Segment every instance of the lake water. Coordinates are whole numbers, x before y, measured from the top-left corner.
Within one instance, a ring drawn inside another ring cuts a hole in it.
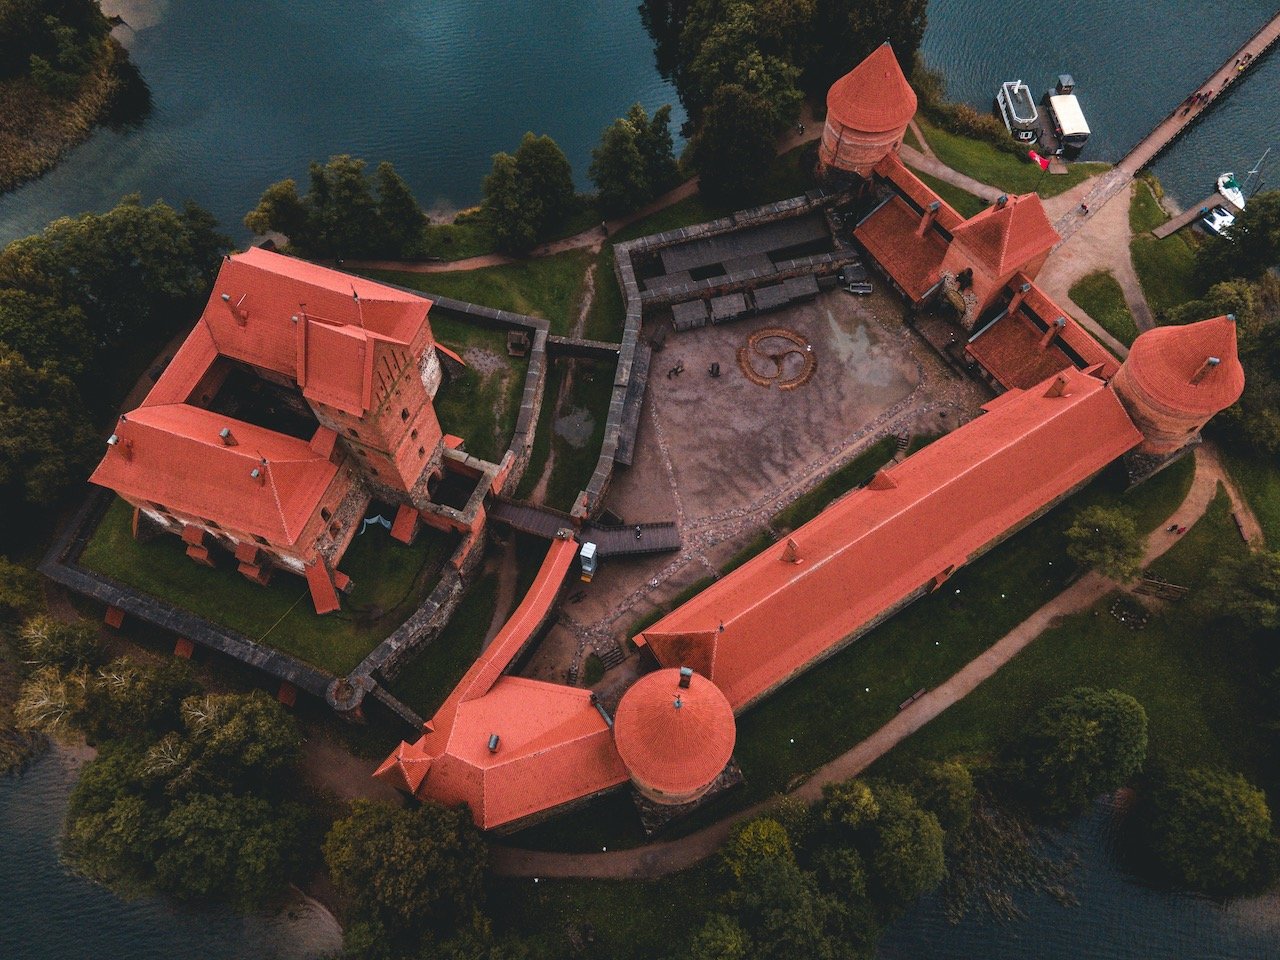
[[[929,896],[889,928],[880,945],[877,960],[1081,960],[1275,960],[1280,957],[1280,894],[1241,900],[1224,905],[1196,896],[1165,893],[1137,885],[1120,870],[1113,849],[1115,827],[1109,806],[1101,804],[1070,831],[1064,845],[1078,854],[1081,862],[1069,887],[1080,903],[1064,907],[1047,895],[1015,894],[1015,900],[1027,918],[1010,922],[996,921],[977,913],[954,925],[947,920],[940,897]]]
[[[189,197],[211,210],[231,233],[243,237],[240,219],[268,183],[289,176],[305,179],[307,161],[342,152],[393,162],[427,206],[445,210],[475,203],[493,152],[513,149],[525,129],[550,134],[564,147],[581,184],[600,130],[637,100],[652,111],[675,96],[657,73],[632,0],[505,0],[260,3],[236,0],[108,0],[131,25],[117,31],[152,89],[153,112],[137,130],[99,132],[49,175],[0,199],[0,242],[37,230],[55,216],[108,208],[129,191],[179,202]],[[1239,0],[1228,8],[1202,0],[1077,0],[1069,4],[1006,0],[934,0],[925,51],[931,64],[947,72],[952,94],[986,109],[1001,80],[1023,78],[1039,92],[1061,71],[1073,72],[1094,134],[1085,158],[1116,159],[1260,25],[1272,11],[1263,0]],[[37,764],[20,779],[0,781],[0,885],[8,899],[0,914],[0,958],[156,957],[273,957],[281,939],[277,927],[262,919],[176,911],[154,900],[126,902],[66,871],[57,860],[56,841],[73,773],[53,757]],[[1105,852],[1101,824],[1084,824],[1088,857],[1077,887],[1083,905],[1069,910],[1035,900],[1028,923],[946,925],[936,903],[927,901],[888,932],[882,957],[999,958],[1280,957],[1275,903],[1257,901],[1225,910],[1204,901],[1156,894],[1125,881]],[[1280,147],[1280,55],[1272,54],[1154,166],[1174,196],[1185,204],[1202,198],[1223,169],[1245,170],[1269,144]]]

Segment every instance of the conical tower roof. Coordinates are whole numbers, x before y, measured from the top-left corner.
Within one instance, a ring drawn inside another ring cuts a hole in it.
[[[1150,398],[1170,408],[1198,416],[1210,416],[1230,406],[1238,400],[1244,389],[1244,373],[1238,357],[1236,329],[1232,316],[1220,317],[1182,326],[1161,326],[1143,333],[1134,341],[1124,365],[1126,377]]]
[[[694,672],[687,688],[680,687],[680,668],[666,668],[644,676],[625,692],[613,721],[616,747],[632,779],[669,796],[693,793],[707,786],[721,773],[731,757],[736,738],[736,724],[729,701],[713,682]]]
[[[993,276],[1004,277],[1022,269],[1037,257],[1049,251],[1060,240],[1060,236],[1049,221],[1037,194],[1014,195],[976,214],[953,229],[953,236],[974,259],[987,266]]]
[[[917,111],[917,97],[907,81],[889,42],[885,42],[847,74],[836,81],[829,90],[827,98],[828,118],[855,130],[869,133],[890,131],[905,127]]]

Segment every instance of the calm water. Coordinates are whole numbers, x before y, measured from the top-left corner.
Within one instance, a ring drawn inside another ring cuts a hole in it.
[[[151,897],[126,902],[104,888],[71,874],[58,859],[57,840],[78,766],[67,754],[57,752],[44,755],[19,778],[0,778],[0,890],[4,891],[4,904],[0,908],[0,956],[7,960],[197,960],[301,960],[308,955],[303,939],[316,940],[317,931],[295,929],[279,919],[234,916],[228,911],[205,912],[179,911]],[[320,924],[319,940],[331,942],[335,936],[333,925]]]
[[[525,129],[548,133],[563,146],[581,182],[601,129],[636,100],[652,110],[675,97],[655,71],[633,0],[505,0],[258,3],[236,0],[108,0],[131,24],[118,32],[151,87],[155,109],[140,129],[99,132],[47,177],[0,199],[0,241],[33,232],[55,216],[110,208],[124,192],[204,204],[233,232],[267,183],[288,176],[304,178],[307,161],[340,152],[393,161],[426,205],[443,210],[474,204],[493,152],[512,149]],[[1228,7],[1202,0],[1079,0],[1063,5],[1017,0],[934,0],[924,49],[931,64],[947,72],[952,95],[986,109],[1001,80],[1021,77],[1039,92],[1061,71],[1073,72],[1094,134],[1085,158],[1116,159],[1265,20],[1272,10],[1264,0],[1239,0]],[[63,763],[46,758],[19,780],[0,780],[0,958],[159,957],[272,957],[280,931],[264,920],[176,912],[152,900],[127,903],[63,870],[54,848],[73,775]],[[1124,880],[1106,853],[1101,819],[1080,828],[1086,859],[1077,890],[1083,906],[1070,910],[1033,900],[1028,923],[946,925],[936,903],[927,902],[889,931],[883,958],[1097,958],[1200,957],[1280,958],[1279,911],[1271,901],[1222,909],[1206,902],[1151,893]],[[1273,54],[1155,165],[1172,194],[1186,205],[1205,196],[1221,169],[1245,170],[1268,145],[1280,146],[1280,55]]]
[[[1238,901],[1225,906],[1197,897],[1159,892],[1136,885],[1118,869],[1112,850],[1113,828],[1110,810],[1101,806],[1070,831],[1068,844],[1082,859],[1071,888],[1080,905],[1065,908],[1046,895],[1031,897],[1019,893],[1015,898],[1027,919],[1003,923],[975,915],[954,926],[946,919],[939,897],[929,897],[887,930],[878,953],[879,960],[1137,960],[1275,960],[1280,957],[1280,895]]]

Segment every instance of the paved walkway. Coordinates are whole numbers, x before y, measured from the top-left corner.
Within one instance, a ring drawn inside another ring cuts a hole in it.
[[[917,170],[926,173],[976,196],[993,204],[1004,191],[976,180],[947,166],[930,153],[926,154],[903,143],[900,149],[900,156],[907,165]]]
[[[853,748],[817,770],[792,793],[810,803],[819,800],[824,785],[853,777],[979,686],[1061,617],[1087,610],[1121,585],[1096,573],[1089,573],[1048,602],[944,683],[930,691]],[[663,876],[691,867],[714,853],[726,841],[736,824],[765,812],[774,802],[770,799],[753,805],[687,837],[609,853],[561,853],[520,849],[493,844],[492,867],[499,874],[518,877],[640,879]],[[1203,444],[1195,453],[1196,470],[1190,490],[1178,508],[1149,536],[1143,564],[1150,564],[1181,538],[1165,529],[1172,524],[1190,527],[1203,516],[1221,481],[1231,486],[1216,457]]]

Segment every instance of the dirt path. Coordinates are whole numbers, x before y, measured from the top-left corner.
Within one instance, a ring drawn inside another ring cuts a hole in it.
[[[504,546],[495,565],[498,579],[493,614],[481,646],[482,651],[487,648],[505,623],[514,607],[516,600],[515,594],[518,577],[518,567],[514,537]]]
[[[304,776],[317,788],[344,801],[350,801],[359,798],[384,799],[400,805],[404,798],[394,787],[372,778],[379,761],[362,759],[353,755],[342,746],[325,737],[314,736],[304,739],[301,765]]]
[[[909,123],[909,127],[920,145],[920,152],[929,158],[937,160],[934,152],[917,121],[913,118]]]
[[[1259,521],[1247,501],[1242,495],[1220,458],[1218,450],[1213,444],[1207,442],[1202,444],[1198,451],[1198,455],[1206,460],[1207,467],[1215,473],[1224,486],[1232,505],[1232,509],[1242,529],[1242,536],[1253,550],[1263,549],[1265,545],[1265,537]]]
[[[945,682],[927,693],[853,748],[817,770],[792,793],[811,803],[820,798],[823,785],[853,777],[991,677],[1059,618],[1086,610],[1121,585],[1096,573],[1089,573],[1048,602]],[[498,874],[522,877],[636,879],[651,878],[681,871],[711,856],[729,836],[736,824],[766,811],[774,801],[766,799],[687,837],[609,853],[556,853],[492,845],[493,868]],[[1149,537],[1144,562],[1148,564],[1181,539],[1165,530],[1171,523],[1190,527],[1203,516],[1224,476],[1219,461],[1202,445],[1195,452],[1196,471],[1190,491],[1174,512]]]
[[[908,165],[946,182],[991,203],[1005,192],[998,188],[985,184],[957,171],[941,162],[931,153],[927,155],[904,143],[900,149],[900,156]],[[925,141],[921,138],[922,145]]]

